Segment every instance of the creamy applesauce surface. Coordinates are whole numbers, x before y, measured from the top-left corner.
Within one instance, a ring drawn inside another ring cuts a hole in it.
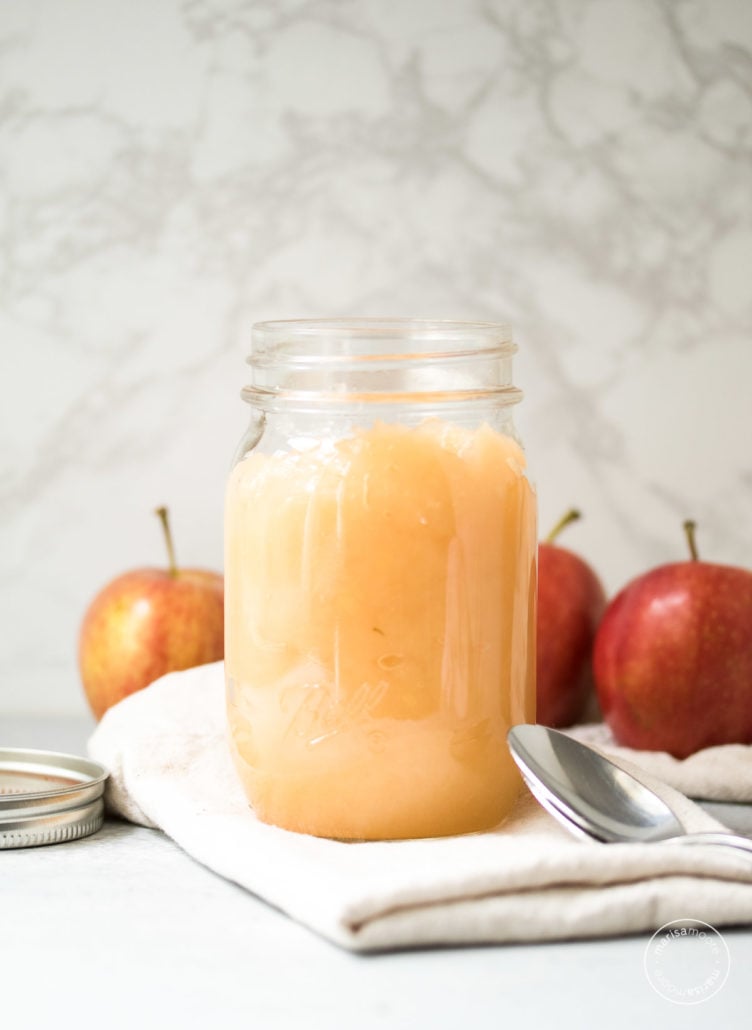
[[[516,442],[484,425],[474,431],[432,418],[414,427],[380,423],[341,439],[304,440],[297,449],[264,454],[253,451],[235,466],[229,481],[226,508],[226,669],[232,754],[248,797],[259,819],[293,830],[343,839],[383,839],[445,835],[492,827],[511,809],[520,781],[504,740],[510,724],[534,719],[534,589],[536,537],[534,493],[524,473],[524,454]]]

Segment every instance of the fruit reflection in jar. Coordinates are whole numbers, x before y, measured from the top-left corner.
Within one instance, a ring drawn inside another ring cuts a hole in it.
[[[511,426],[510,406],[520,395],[508,381],[487,385],[489,366],[504,380],[513,348],[499,327],[380,322],[364,343],[382,347],[393,365],[403,358],[413,376],[433,360],[439,367],[441,413],[436,414],[436,392],[370,390],[366,402],[350,382],[370,356],[351,353],[360,325],[348,323],[338,371],[351,388],[337,394],[313,376],[313,397],[288,388],[268,394],[266,382],[249,389],[249,400],[264,416],[255,420],[254,441],[230,474],[226,512],[226,665],[233,758],[258,818],[292,830],[345,839],[378,839],[437,836],[496,826],[512,806],[521,783],[504,741],[509,725],[534,718],[534,655],[535,497],[525,472],[525,457]],[[276,358],[283,371],[311,357],[296,351],[294,328],[262,329],[252,357],[267,378]],[[485,370],[483,391],[454,390],[458,376],[443,377],[453,349],[471,352]],[[330,323],[303,323],[315,329],[304,340],[332,348]]]

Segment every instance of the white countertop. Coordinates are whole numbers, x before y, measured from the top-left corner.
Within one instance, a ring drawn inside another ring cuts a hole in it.
[[[749,1022],[748,968],[752,967],[752,929],[722,929],[732,959],[728,981],[718,994],[697,1006],[676,1005],[653,992],[642,967],[648,934],[618,939],[516,946],[450,948],[366,956],[351,955],[322,940],[265,903],[200,866],[160,832],[109,820],[98,835],[64,845],[0,852],[0,1008],[2,1025],[14,1030],[94,1028],[206,1027],[314,1028],[367,1030],[372,1027],[499,1028],[522,1022],[537,1028],[660,1026],[690,1028],[719,1023],[737,1027]],[[84,720],[0,718],[0,744],[83,752],[90,727]]]

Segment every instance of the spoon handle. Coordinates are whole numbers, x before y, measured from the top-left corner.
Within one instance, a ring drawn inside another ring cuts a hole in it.
[[[672,838],[672,843],[683,844],[717,845],[729,847],[752,853],[752,839],[735,834],[718,832],[701,832],[682,835]]]

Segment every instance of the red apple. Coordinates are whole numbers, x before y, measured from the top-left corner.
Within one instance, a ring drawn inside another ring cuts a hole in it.
[[[163,524],[169,558],[168,569],[144,568],[130,571],[114,579],[94,598],[84,617],[79,640],[79,664],[84,689],[95,717],[99,719],[109,707],[167,673],[222,659],[224,654],[224,588],[222,574],[202,569],[179,569],[176,565],[166,508],[156,510]]]
[[[698,560],[694,539],[694,522],[685,522],[692,560],[661,566],[631,581],[610,603],[597,634],[594,655],[596,683],[603,714],[617,742],[638,749],[666,751],[679,759],[712,745],[752,742],[752,571]]]
[[[578,555],[553,543],[563,528],[581,515],[574,510],[567,513],[545,540],[539,545],[538,554],[537,677],[537,722],[554,727],[570,726],[580,719],[593,695],[592,648],[597,626],[606,604],[605,592],[593,569]]]

